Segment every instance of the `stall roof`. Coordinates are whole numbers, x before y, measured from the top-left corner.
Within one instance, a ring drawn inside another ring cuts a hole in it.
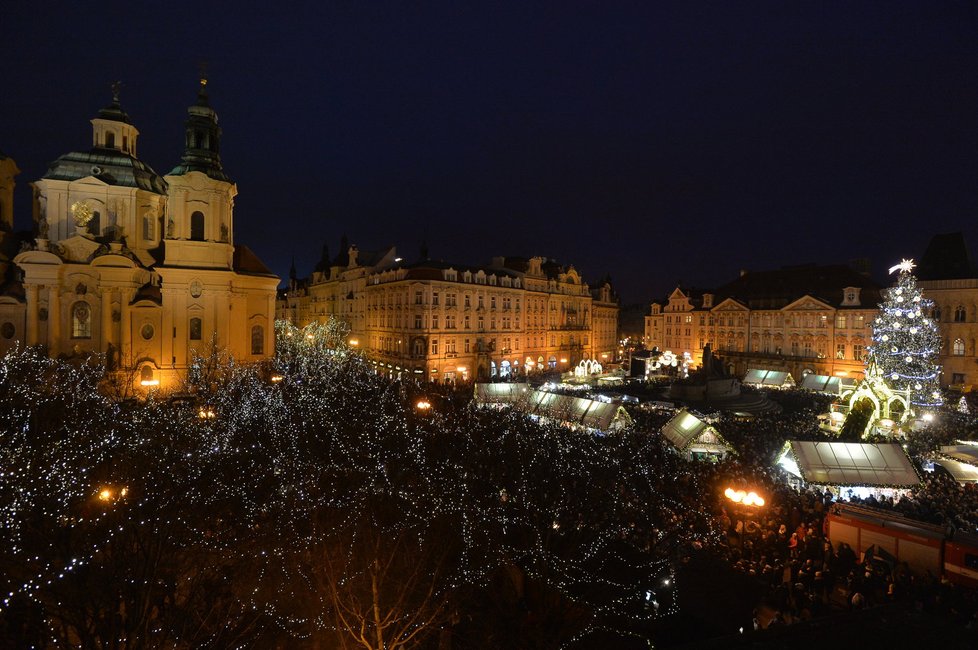
[[[477,402],[485,404],[511,404],[527,395],[529,388],[526,383],[504,383],[475,383],[475,397]]]
[[[909,487],[920,483],[920,479],[904,449],[897,443],[884,443],[878,444],[833,442],[789,441],[790,448],[803,478],[807,483],[846,486]]]
[[[681,451],[685,450],[695,441],[705,434],[710,433],[715,436],[717,440],[716,444],[728,446],[716,430],[711,426],[686,409],[682,409],[662,427],[661,434],[675,447]]]
[[[782,371],[752,369],[747,372],[742,383],[778,387],[789,386],[793,386],[794,382],[790,374]]]
[[[955,445],[946,445],[940,447],[940,453],[943,455],[958,461],[974,465],[978,465],[978,446],[966,444],[959,444]]]
[[[803,378],[800,388],[837,395],[841,392],[842,388],[854,385],[851,380],[846,381],[839,377],[813,374],[809,374]]]
[[[480,404],[515,405],[527,413],[550,419],[601,431],[608,431],[620,425],[631,423],[631,418],[618,401],[612,403],[539,390],[531,390],[526,383],[477,383],[475,387],[475,399]]]
[[[946,459],[934,459],[935,465],[940,465],[950,473],[954,480],[960,483],[978,483],[978,468],[973,465],[960,462],[956,460]]]
[[[623,408],[619,404],[588,400],[591,404],[582,418],[582,424],[588,428],[600,430],[605,430],[609,429],[612,423],[619,414],[619,409]]]

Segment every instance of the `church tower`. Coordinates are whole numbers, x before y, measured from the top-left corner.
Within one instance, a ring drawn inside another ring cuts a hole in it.
[[[130,250],[148,251],[159,245],[155,224],[164,208],[166,200],[166,186],[163,179],[137,157],[137,141],[139,134],[130,117],[121,107],[119,99],[120,83],[112,85],[112,102],[100,110],[92,120],[92,148],[87,151],[73,151],[61,156],[51,163],[43,177],[32,184],[34,197],[33,213],[37,238],[58,243],[80,235],[93,243],[82,247],[88,249],[85,258],[99,245],[94,240],[120,242],[124,240]]]
[[[169,190],[168,210],[165,228],[165,266],[207,268],[231,270],[233,260],[233,200],[237,193],[237,187],[224,172],[220,157],[220,130],[217,115],[209,103],[206,78],[201,78],[196,103],[188,108],[188,117],[185,123],[185,149],[180,163],[165,177]]]

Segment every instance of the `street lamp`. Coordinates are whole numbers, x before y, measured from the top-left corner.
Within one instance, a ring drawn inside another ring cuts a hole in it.
[[[418,411],[424,413],[430,410],[432,407],[431,403],[425,399],[422,399],[417,402],[415,406]]]
[[[104,486],[97,492],[97,499],[104,503],[110,503],[127,496],[128,492],[128,487],[123,487],[117,492],[110,486]]]

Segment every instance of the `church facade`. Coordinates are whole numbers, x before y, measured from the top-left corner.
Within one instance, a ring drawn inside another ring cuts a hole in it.
[[[178,390],[195,354],[206,355],[215,347],[244,362],[261,360],[274,353],[274,314],[277,277],[246,247],[234,242],[233,210],[237,187],[224,172],[220,157],[221,130],[207,95],[206,81],[202,79],[196,103],[188,108],[185,147],[181,162],[168,174],[161,176],[137,157],[139,132],[118,102],[118,96],[92,120],[92,147],[88,151],[67,153],[54,161],[42,178],[32,183],[34,238],[19,243],[20,251],[3,257],[5,283],[0,294],[0,351],[18,345],[43,345],[53,357],[86,357],[97,352],[110,369],[128,373],[136,389]],[[17,167],[0,153],[0,220],[7,251],[11,249],[13,190]]]

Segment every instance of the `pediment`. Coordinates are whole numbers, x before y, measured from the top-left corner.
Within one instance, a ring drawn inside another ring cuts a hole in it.
[[[675,299],[678,300],[683,300],[689,298],[681,289],[677,287],[669,296],[669,300],[671,301]]]
[[[62,256],[66,261],[79,262],[87,262],[101,246],[99,243],[80,235],[75,235],[58,243]]]
[[[735,299],[728,298],[717,304],[713,309],[713,311],[736,311],[745,312],[747,311],[747,307]]]
[[[99,256],[92,260],[92,266],[97,267],[113,267],[134,268],[137,266],[133,260],[123,255],[116,253],[107,253]]]
[[[823,301],[808,295],[806,295],[782,308],[782,311],[834,311],[834,307]]]
[[[71,181],[72,189],[79,189],[75,186],[86,186],[109,187],[109,184],[93,175],[90,175]]]
[[[13,259],[14,263],[20,266],[33,264],[42,265],[59,265],[63,264],[63,260],[59,257],[50,251],[30,250],[19,254]]]

